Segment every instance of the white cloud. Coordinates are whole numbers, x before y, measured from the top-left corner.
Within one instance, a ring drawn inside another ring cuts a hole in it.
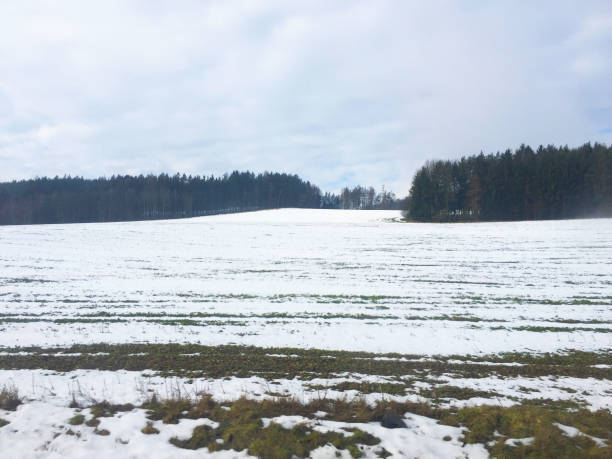
[[[297,173],[327,189],[360,183],[407,191],[412,174],[427,158],[446,158],[513,147],[521,143],[579,144],[588,140],[612,143],[612,90],[609,85],[612,5],[608,2],[411,2],[389,1],[288,2],[274,1],[165,2],[6,2],[0,5],[0,180],[41,175],[176,172],[218,174],[235,169],[276,170]]]

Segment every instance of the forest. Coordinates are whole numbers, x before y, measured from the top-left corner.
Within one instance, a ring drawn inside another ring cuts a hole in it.
[[[341,209],[402,209],[409,220],[431,222],[529,220],[612,216],[612,146],[588,143],[577,148],[541,146],[536,150],[524,145],[513,151],[474,155],[456,160],[429,161],[415,173],[408,198],[399,199],[391,192],[362,186],[346,187],[338,193],[324,193],[316,186],[296,175],[266,172],[259,174],[235,171],[221,176],[151,175],[120,175],[90,179],[79,177],[47,177],[0,183],[0,224],[31,224],[122,221],[178,218],[287,207]]]
[[[393,194],[388,192],[376,193],[373,189],[359,186],[352,189],[345,188],[340,195],[328,193],[322,194],[319,188],[295,175],[268,172],[261,174],[235,171],[220,177],[208,177],[164,174],[156,175],[123,176],[119,175],[108,178],[86,179],[81,177],[41,178],[0,183],[0,224],[33,224],[124,221],[179,218],[286,207],[309,208],[352,208],[356,209],[399,208],[400,204]]]
[[[487,155],[481,154],[453,161],[429,161],[414,175],[409,197],[404,206],[405,213],[411,220],[448,222],[457,221],[490,221],[556,219],[612,216],[612,146],[588,143],[577,148],[541,146],[535,151],[528,146],[522,145],[514,151],[509,150]]]

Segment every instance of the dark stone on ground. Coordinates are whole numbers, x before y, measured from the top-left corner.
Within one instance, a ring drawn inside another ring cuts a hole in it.
[[[392,413],[387,413],[383,415],[381,423],[382,426],[386,428],[401,428],[406,427],[406,425],[402,418],[396,414]]]

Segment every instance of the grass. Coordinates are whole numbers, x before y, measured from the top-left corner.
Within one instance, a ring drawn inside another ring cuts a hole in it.
[[[520,331],[526,331],[543,333],[550,332],[567,332],[584,331],[596,333],[612,333],[612,328],[607,328],[573,327],[565,327],[543,326],[521,326],[517,327],[512,327],[511,330]]]
[[[425,403],[382,401],[370,406],[363,398],[339,400],[318,399],[305,404],[291,398],[258,401],[244,398],[221,404],[206,395],[195,402],[182,398],[159,401],[155,398],[143,405],[150,420],[161,420],[165,423],[177,423],[181,418],[194,419],[205,418],[219,423],[217,429],[205,424],[196,427],[189,438],[170,440],[176,446],[189,449],[207,448],[211,451],[248,449],[249,454],[264,458],[276,458],[307,457],[313,449],[328,444],[347,451],[354,457],[360,457],[362,445],[376,446],[380,440],[350,424],[380,422],[385,414],[390,412],[402,415],[411,413],[436,419],[442,424],[465,428],[462,442],[484,444],[492,456],[507,458],[534,457],[611,457],[612,429],[612,414],[609,410],[589,411],[570,404],[553,402],[545,403],[536,402],[510,407],[503,407],[486,405],[466,408],[441,408]],[[349,423],[347,429],[352,435],[346,437],[337,432],[320,433],[310,427],[318,421],[314,413],[325,411],[327,420]],[[273,423],[264,428],[261,418],[273,418],[282,415],[301,415],[310,421],[289,429]],[[575,437],[567,437],[556,423],[577,428],[581,433]],[[506,439],[533,437],[532,444],[507,444]],[[606,441],[604,445],[597,444],[590,436]],[[385,451],[381,448],[376,451],[384,458]]]
[[[387,397],[371,406],[362,397],[339,399],[319,398],[304,404],[290,396],[261,400],[240,399],[222,404],[207,396],[194,400],[179,396],[164,401],[154,397],[140,408],[146,409],[149,422],[142,429],[143,434],[157,434],[162,427],[153,425],[153,421],[168,424],[178,423],[182,419],[210,419],[219,426],[201,425],[195,428],[189,438],[173,439],[171,443],[180,448],[241,451],[245,449],[254,456],[275,458],[306,457],[313,449],[329,444],[358,458],[366,447],[382,458],[388,455],[375,438],[358,428],[357,423],[381,422],[386,412],[401,415],[412,413],[435,419],[442,424],[466,428],[461,440],[467,443],[482,443],[494,457],[612,457],[609,445],[612,441],[612,414],[608,410],[591,411],[584,409],[574,401],[525,400],[519,405],[507,408],[487,405],[460,409],[443,402],[449,399],[461,400],[477,397],[493,397],[499,394],[454,386],[447,383],[448,377],[539,376],[563,375],[612,379],[612,368],[593,368],[597,364],[612,364],[611,352],[571,352],[552,354],[513,353],[481,356],[442,356],[424,359],[416,355],[386,354],[285,348],[271,349],[242,346],[209,346],[169,344],[131,344],[127,345],[77,345],[70,348],[41,348],[37,347],[5,349],[6,355],[0,355],[0,368],[43,368],[59,371],[68,371],[80,368],[147,370],[184,376],[205,375],[220,378],[234,376],[258,376],[287,379],[297,377],[305,379],[351,373],[387,376],[384,382],[345,381],[329,386],[310,385],[311,390],[332,390],[403,395],[417,380],[427,382],[435,386],[420,390],[419,395],[432,399],[428,403],[400,402]],[[77,413],[67,422],[72,425],[88,425],[99,435],[109,435],[107,430],[98,430],[101,418],[136,409],[133,405],[101,402],[89,407],[91,418],[85,421],[84,413]],[[322,433],[312,429],[319,411],[325,412],[325,420],[349,423],[350,435],[345,436],[338,432]],[[263,419],[283,415],[301,415],[310,421],[289,429],[273,423],[264,426]],[[0,393],[0,407],[14,410],[21,401],[16,387],[4,387]],[[556,424],[577,428],[582,434],[570,439]],[[505,439],[533,437],[531,444],[507,443]],[[606,445],[600,446],[590,436],[606,440]]]
[[[18,406],[22,404],[22,400],[19,396],[18,390],[15,386],[11,386],[5,385],[0,391],[0,409],[11,411],[15,411]]]
[[[242,451],[246,449],[249,454],[263,458],[278,458],[307,457],[311,451],[321,446],[331,444],[339,450],[346,450],[354,457],[361,457],[360,445],[377,445],[380,440],[356,428],[350,430],[350,435],[334,432],[321,433],[303,424],[298,424],[290,430],[272,422],[265,428],[261,419],[265,417],[273,417],[285,414],[314,414],[315,408],[323,406],[313,404],[303,405],[295,400],[275,400],[257,401],[241,398],[224,407],[208,396],[204,396],[195,404],[184,398],[169,399],[162,402],[154,399],[143,406],[148,409],[148,417],[153,420],[161,420],[165,423],[176,423],[182,417],[193,419],[206,418],[220,423],[216,429],[203,424],[195,428],[190,438],[181,440],[176,438],[170,440],[175,446],[188,449],[208,448],[209,451],[230,450]],[[345,412],[344,417],[355,418],[366,405],[354,405],[330,402],[338,408],[342,406]]]
[[[0,282],[4,282],[5,283],[10,284],[27,283],[25,284],[34,283],[49,283],[56,282],[56,281],[38,278],[0,278]]]
[[[320,391],[322,390],[347,391],[352,390],[357,391],[362,394],[377,393],[381,393],[393,395],[405,395],[408,386],[406,384],[392,383],[380,383],[358,382],[351,382],[345,381],[340,383],[326,386],[320,385],[307,385],[308,389]]]
[[[160,431],[154,427],[152,422],[147,422],[146,426],[142,429],[141,430],[142,433],[148,435],[155,434],[159,434]]]
[[[271,379],[277,378],[290,379],[296,377],[307,380],[316,377],[331,377],[341,373],[358,373],[419,380],[445,375],[460,378],[478,378],[491,376],[508,377],[570,376],[582,378],[612,379],[612,367],[596,368],[597,364],[612,365],[612,351],[584,352],[574,351],[565,353],[532,355],[527,353],[515,353],[480,356],[440,356],[425,360],[418,355],[386,354],[289,348],[262,348],[246,346],[207,346],[191,344],[126,344],[118,345],[99,344],[95,345],[75,345],[68,348],[50,348],[30,347],[7,349],[0,357],[0,369],[45,369],[63,372],[79,369],[122,370],[152,370],[161,376],[204,377],[222,378],[228,376],[246,377],[255,375]]]
[[[91,427],[95,428],[100,424],[100,420],[98,418],[94,417],[85,422],[85,425],[89,426],[87,427]]]
[[[507,326],[509,320],[498,318],[486,318],[468,314],[411,315],[334,312],[332,313],[308,312],[290,313],[286,312],[270,312],[255,314],[212,312],[170,313],[162,312],[136,312],[114,313],[107,311],[97,311],[92,313],[55,317],[50,316],[46,313],[26,313],[16,314],[0,313],[0,324],[21,323],[36,323],[41,322],[59,325],[82,324],[149,323],[159,325],[177,327],[246,327],[256,319],[260,325],[274,323],[296,323],[302,320],[311,321],[356,320],[374,323],[373,321],[392,321],[394,325],[410,326],[409,323],[435,321],[466,322],[472,324],[470,328],[478,328],[510,333],[514,331],[526,331],[536,333],[571,333],[575,332],[612,333],[612,328],[602,326],[590,327],[583,325],[610,325],[612,321],[592,319],[579,320],[575,319],[545,318],[537,320],[543,325]],[[390,307],[377,304],[375,299],[370,301],[366,309],[384,311]],[[356,304],[368,303],[364,300],[358,300]],[[254,334],[258,332],[247,332],[239,335]],[[573,326],[559,326],[559,324],[567,324]],[[343,302],[339,299],[332,301]]]
[[[469,388],[450,385],[441,385],[436,387],[428,389],[420,389],[419,395],[426,398],[436,401],[440,399],[444,399],[465,400],[477,397],[482,398],[502,397],[502,395],[494,392],[480,391]]]
[[[495,397],[500,394],[448,385],[448,377],[465,378],[498,377],[543,377],[566,376],[612,379],[612,369],[592,366],[612,364],[612,352],[571,352],[551,354],[512,353],[480,356],[441,356],[424,359],[418,355],[387,354],[286,348],[260,348],[244,346],[210,346],[170,344],[138,344],[100,345],[76,345],[69,348],[43,348],[37,347],[5,349],[5,355],[0,355],[0,369],[41,368],[59,371],[69,371],[82,368],[113,370],[152,370],[162,375],[225,377],[257,375],[269,379],[272,385],[274,378],[290,379],[297,377],[305,380],[353,373],[386,376],[383,382],[346,381],[327,386],[311,384],[311,390],[356,391],[360,394],[381,393],[386,397],[374,405],[368,405],[363,398],[327,399],[323,397],[303,404],[287,394],[270,393],[278,398],[259,400],[239,399],[222,405],[207,395],[195,400],[179,396],[166,400],[153,398],[140,408],[146,409],[149,421],[142,429],[142,434],[158,434],[161,426],[154,427],[153,421],[168,424],[178,423],[182,419],[209,419],[218,423],[218,427],[203,425],[196,427],[188,438],[172,438],[172,443],[179,448],[246,451],[255,456],[273,458],[307,457],[313,449],[328,444],[359,458],[367,447],[380,457],[389,456],[375,438],[359,429],[357,423],[380,422],[385,413],[403,414],[412,413],[435,419],[442,424],[465,428],[462,442],[484,444],[493,456],[503,458],[526,457],[612,457],[609,445],[612,441],[612,414],[607,410],[588,411],[574,401],[523,400],[520,405],[507,408],[487,405],[460,409],[445,402],[450,399],[463,400],[475,397]],[[132,404],[119,405],[101,402],[89,407],[91,419],[78,412],[68,423],[92,427],[96,435],[109,435],[107,430],[98,430],[101,418],[136,409]],[[312,429],[320,410],[326,413],[325,420],[349,423],[353,430],[346,436],[339,432],[322,433]],[[431,400],[423,403],[393,401],[389,396],[404,395],[408,389],[417,390],[414,381],[426,381],[431,387],[419,390],[418,394]],[[309,422],[286,428],[274,423],[264,426],[263,419],[283,415],[301,415]],[[0,407],[16,407],[21,401],[15,387],[5,387],[0,393]],[[569,438],[557,424],[577,428],[583,434]],[[531,444],[507,443],[506,439],[533,437]],[[605,440],[607,445],[599,445],[590,436]]]
[[[338,432],[329,432],[323,433],[310,429],[304,425],[297,425],[289,430],[273,422],[265,429],[258,418],[253,418],[250,413],[246,413],[238,420],[219,429],[213,429],[206,425],[199,426],[194,429],[191,438],[185,440],[171,439],[171,443],[181,448],[194,449],[205,447],[210,451],[217,451],[229,449],[240,451],[246,449],[250,455],[262,458],[279,459],[290,459],[296,457],[308,457],[313,450],[329,443],[339,450],[346,450],[355,458],[363,457],[359,445],[374,445],[381,443],[379,439],[358,429],[354,429],[351,435],[346,436]]]
[[[462,409],[456,414],[455,418],[459,425],[467,427],[463,440],[467,443],[485,443],[492,456],[501,458],[552,457],[568,458],[587,457],[612,458],[612,414],[607,409],[594,412],[586,410],[570,411],[525,405],[506,408],[491,406],[482,406]],[[576,427],[582,433],[574,437],[567,437],[555,423]],[[533,437],[531,444],[520,444],[510,447],[505,441],[510,438],[524,438]],[[589,435],[608,441],[605,446],[600,446]]]
[[[90,412],[94,418],[105,417],[110,417],[114,416],[118,412],[124,412],[131,411],[136,407],[130,403],[126,404],[112,404],[106,401],[104,401],[94,405],[90,407]]]
[[[454,298],[458,300],[462,300],[466,301],[470,304],[507,304],[524,305],[529,304],[555,306],[577,306],[581,305],[592,306],[610,306],[612,297],[606,296],[572,297],[564,299],[559,299],[555,300],[544,298],[520,297],[504,296],[506,297],[467,295],[456,295]]]
[[[67,422],[71,425],[75,425],[74,426],[83,424],[85,420],[85,416],[81,414],[78,414],[74,416]]]
[[[81,323],[117,323],[130,322],[126,319],[134,319],[140,322],[148,322],[166,325],[215,326],[233,325],[240,326],[246,326],[249,319],[284,319],[288,320],[303,319],[316,319],[325,320],[338,319],[371,320],[377,319],[396,320],[400,319],[411,320],[462,320],[461,318],[435,317],[406,316],[402,317],[396,315],[332,313],[310,313],[306,312],[300,313],[274,312],[255,314],[196,312],[184,314],[170,314],[163,312],[110,313],[105,310],[93,313],[78,315],[73,317],[49,318],[47,314],[42,313],[12,314],[0,314],[0,323],[14,323],[45,322],[58,324]],[[212,317],[225,320],[195,320],[198,319],[212,319]],[[376,306],[377,309],[389,309],[383,306]],[[232,319],[244,319],[242,320],[230,320]]]

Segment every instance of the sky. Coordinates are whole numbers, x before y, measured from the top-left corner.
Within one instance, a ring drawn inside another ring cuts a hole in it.
[[[42,176],[75,175],[94,177],[117,174],[176,173],[218,175],[236,170],[293,172],[329,191],[360,184],[407,194],[414,173],[427,159],[447,159],[527,145],[580,145],[586,142],[612,143],[612,1],[342,1],[180,1],[32,1],[0,2],[0,181]]]

